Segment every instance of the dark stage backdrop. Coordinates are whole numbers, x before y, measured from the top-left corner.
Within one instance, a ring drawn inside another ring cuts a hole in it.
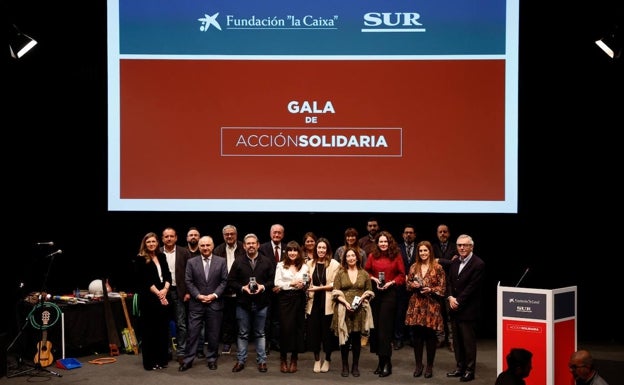
[[[340,244],[345,227],[354,226],[364,235],[367,217],[375,215],[383,227],[399,237],[403,223],[415,224],[419,239],[433,239],[437,223],[448,223],[454,237],[464,232],[472,235],[476,243],[475,252],[488,263],[481,334],[495,337],[496,284],[514,285],[528,266],[531,270],[522,285],[544,289],[578,285],[579,340],[624,340],[611,306],[619,288],[620,259],[619,228],[609,225],[621,208],[621,197],[614,183],[619,177],[619,130],[621,119],[622,91],[622,66],[609,63],[593,44],[599,29],[621,16],[613,1],[593,1],[578,7],[548,9],[522,2],[520,28],[519,163],[519,214],[491,214],[309,213],[304,206],[299,213],[183,212],[107,212],[106,10],[104,1],[51,3],[31,1],[4,2],[15,22],[23,31],[37,37],[39,45],[19,62],[7,56],[4,77],[5,123],[3,127],[4,189],[4,265],[2,269],[3,307],[10,310],[24,293],[44,287],[53,294],[65,294],[78,287],[86,289],[92,279],[108,276],[117,290],[130,290],[133,285],[127,261],[136,254],[142,236],[149,231],[161,232],[167,225],[176,228],[183,244],[188,226],[196,226],[219,241],[222,225],[235,223],[241,236],[248,232],[256,232],[262,241],[268,240],[270,224],[278,222],[286,226],[286,239],[300,240],[306,230],[329,238],[335,248]],[[340,170],[301,170],[301,174],[281,176],[302,183],[322,183],[324,174]],[[175,183],[175,175],[165,175],[157,168],[144,170],[156,183]],[[2,316],[1,330],[13,331],[20,320]],[[232,170],[232,178],[240,179],[241,188],[248,188],[244,170]],[[451,178],[462,170],[440,170],[440,178]],[[54,241],[54,247],[35,246],[42,241]],[[44,256],[59,249],[64,252],[51,259]],[[276,170],[252,170],[269,176]],[[387,181],[390,187],[401,188],[398,181]],[[430,167],[436,170],[436,160],[432,157]],[[144,156],[157,156],[147,148]]]

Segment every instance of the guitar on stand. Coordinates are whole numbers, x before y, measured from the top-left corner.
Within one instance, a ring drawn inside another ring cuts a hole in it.
[[[120,339],[117,330],[111,306],[109,301],[108,294],[108,284],[106,280],[102,278],[103,294],[105,315],[105,319],[107,328],[110,352],[110,356],[118,356],[119,354]]]
[[[139,355],[139,350],[138,341],[134,330],[132,326],[129,314],[127,307],[126,300],[127,294],[124,292],[120,292],[121,301],[127,325],[127,329],[124,329],[123,337],[125,341],[127,338],[127,342],[126,346],[129,346],[135,355]]]
[[[42,313],[42,339],[37,345],[37,352],[34,358],[34,363],[43,367],[49,366],[53,363],[54,359],[51,351],[52,347],[51,342],[47,340],[47,326],[50,319],[50,311],[44,310]]]
[[[41,333],[41,339],[37,346],[37,352],[34,357],[34,367],[22,371],[19,367],[19,363],[23,361],[19,357],[17,371],[10,373],[7,372],[7,378],[10,378],[23,375],[39,376],[41,371],[51,374],[58,377],[63,376],[59,373],[46,368],[52,364],[54,360],[52,353],[52,344],[48,341],[47,328],[55,325],[62,315],[61,309],[56,304],[45,301],[52,297],[47,292],[46,286],[53,262],[55,256],[64,253],[60,249],[56,251],[48,254],[45,258],[48,262],[47,268],[40,291],[38,295],[29,297],[31,301],[26,301],[33,305],[18,333],[6,349],[8,353],[15,345],[18,340],[29,323]],[[41,310],[41,324],[36,320],[35,313]],[[52,246],[54,242],[45,242],[45,244]]]

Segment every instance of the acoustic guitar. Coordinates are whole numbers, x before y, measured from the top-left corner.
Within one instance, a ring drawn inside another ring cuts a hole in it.
[[[134,330],[132,326],[127,307],[126,300],[127,294],[124,292],[120,292],[121,301],[127,325],[128,337],[129,341],[128,341],[135,355],[139,355],[139,350],[138,341]]]
[[[34,363],[38,364],[42,367],[46,367],[51,365],[54,361],[53,356],[51,352],[52,346],[51,342],[47,340],[47,331],[46,327],[50,319],[50,311],[44,310],[42,313],[42,339],[37,345],[37,352],[34,358]]]

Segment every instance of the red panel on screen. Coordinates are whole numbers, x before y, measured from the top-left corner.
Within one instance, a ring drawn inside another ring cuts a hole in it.
[[[533,353],[533,368],[529,376],[525,379],[527,385],[543,385],[547,383],[547,332],[547,324],[544,322],[529,322],[503,319],[502,324],[504,336],[502,350],[505,357],[511,348],[523,348],[527,349]],[[504,360],[503,371],[507,368],[506,362]]]
[[[500,200],[505,199],[505,60],[433,61],[351,61],[121,60],[120,194],[122,198],[273,199]],[[271,139],[282,133],[328,129],[344,133],[349,129],[375,139],[388,132],[388,146],[347,148],[342,152],[334,147],[324,152],[257,151],[252,148],[232,151],[232,142],[223,143],[224,128],[272,132]],[[295,112],[287,107],[291,101],[310,108],[300,108]],[[167,175],[167,183],[153,183],[155,177]],[[299,183],[304,175],[312,176],[314,183]],[[356,175],[358,183],[344,183]]]

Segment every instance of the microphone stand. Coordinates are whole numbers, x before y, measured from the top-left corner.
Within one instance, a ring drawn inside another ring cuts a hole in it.
[[[39,297],[39,302],[33,306],[33,307],[26,317],[24,323],[19,332],[8,347],[7,352],[11,349],[16,342],[23,333],[31,318],[37,309],[44,309],[46,297],[45,295],[48,277],[50,273],[52,264],[56,255],[52,254],[49,261],[47,270],[44,277],[42,286]],[[7,373],[7,378],[10,378],[24,375],[37,376],[42,376],[40,372],[45,372],[58,377],[63,377],[60,373],[42,367],[41,362],[36,362],[34,366],[22,371],[18,371],[17,373]],[[39,322],[39,333],[40,341],[43,342],[44,324]],[[38,343],[38,348],[37,357],[41,357],[44,347],[42,343]],[[18,360],[18,364],[23,361],[21,357]]]

